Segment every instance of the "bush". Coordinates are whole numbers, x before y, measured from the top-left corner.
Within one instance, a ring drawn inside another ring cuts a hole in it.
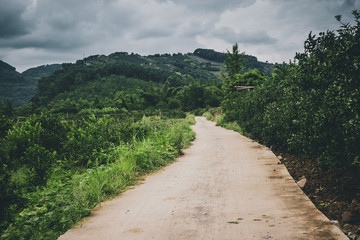
[[[308,38],[305,42],[305,53],[296,54],[295,63],[277,65],[274,75],[260,80],[253,91],[235,92],[233,86],[239,82],[247,84],[246,78],[254,74],[236,74],[226,77],[225,82],[226,99],[222,103],[224,115],[220,121],[225,123],[235,121],[247,132],[259,140],[264,142],[268,145],[276,145],[293,153],[316,156],[321,165],[325,168],[334,166],[347,167],[360,164],[360,150],[357,146],[360,135],[360,95],[358,89],[360,89],[360,58],[360,12],[354,11],[356,25],[342,24],[340,16],[335,17],[341,22],[341,27],[336,33],[331,31],[320,33],[318,37],[310,33]]]
[[[9,166],[2,164],[0,180],[7,185],[1,185],[1,218],[1,229],[7,228],[0,237],[4,239],[54,239],[71,227],[83,217],[88,215],[94,206],[104,200],[121,192],[135,180],[140,174],[151,171],[165,165],[170,162],[181,153],[181,149],[190,144],[190,141],[194,139],[194,134],[189,127],[194,118],[190,116],[185,119],[174,120],[169,118],[165,120],[158,116],[144,117],[138,122],[125,121],[120,123],[116,118],[106,116],[97,119],[93,116],[88,119],[81,119],[70,124],[67,140],[64,144],[62,153],[51,152],[41,145],[42,128],[40,123],[31,124],[31,119],[22,125],[16,126],[9,134],[8,139],[18,147],[24,149],[23,162],[32,162],[34,166],[13,167],[13,171],[7,171]],[[46,180],[41,187],[29,188],[29,180],[39,182],[38,178]],[[84,157],[81,162],[72,163],[81,153]],[[87,158],[95,160],[93,162],[86,162]],[[50,165],[54,160],[58,165]],[[123,141],[122,135],[129,141]],[[72,169],[71,164],[78,167]],[[7,194],[10,192],[17,193],[12,195]],[[49,171],[43,171],[46,167]],[[79,145],[75,144],[79,140]]]

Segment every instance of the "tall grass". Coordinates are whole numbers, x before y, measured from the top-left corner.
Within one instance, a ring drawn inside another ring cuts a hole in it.
[[[26,195],[26,197],[30,204],[16,217],[16,221],[10,225],[1,237],[3,239],[55,239],[77,223],[84,217],[90,214],[91,210],[102,201],[115,196],[125,190],[129,186],[141,175],[159,168],[169,163],[177,156],[181,153],[181,149],[189,145],[195,136],[190,127],[195,121],[193,116],[189,116],[185,119],[175,120],[170,119],[165,120],[156,117],[142,118],[141,123],[151,128],[152,132],[145,139],[135,139],[130,143],[114,147],[112,151],[108,153],[108,159],[107,164],[100,165],[78,172],[74,172],[57,168],[53,171],[45,187],[36,189],[38,190]]]
[[[204,112],[202,116],[205,117],[206,117],[207,120],[215,122],[217,126],[220,126],[224,128],[238,132],[243,135],[249,136],[250,137],[251,135],[249,133],[245,132],[243,128],[242,128],[235,122],[228,122],[224,121],[225,115],[224,113],[220,114],[217,114],[217,110],[219,109],[209,109],[208,111]]]

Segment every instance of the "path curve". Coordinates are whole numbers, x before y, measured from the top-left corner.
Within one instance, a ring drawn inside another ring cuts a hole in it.
[[[58,239],[88,240],[111,239],[131,240],[148,239],[163,240],[168,239],[175,240],[204,239],[229,240],[242,239],[298,240],[302,239],[347,240],[348,238],[321,213],[314,206],[293,180],[284,166],[279,164],[274,154],[267,148],[235,132],[218,127],[201,117],[196,117],[197,123],[193,128],[196,133],[196,139],[191,147],[185,150],[185,155],[177,159],[174,163],[155,174],[148,176],[143,184],[137,186],[112,200],[105,202],[83,221],[85,223],[70,230]]]

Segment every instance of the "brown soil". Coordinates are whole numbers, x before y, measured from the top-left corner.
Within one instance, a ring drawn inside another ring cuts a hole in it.
[[[358,236],[360,235],[360,168],[355,166],[347,169],[333,168],[327,171],[322,171],[318,163],[315,159],[308,159],[304,161],[299,160],[299,158],[288,154],[283,154],[279,153],[282,157],[281,161],[287,168],[292,177],[297,181],[305,177],[306,179],[306,184],[303,190],[319,210],[325,214],[330,220],[336,220],[338,221],[343,232],[348,236],[355,234]],[[347,219],[345,215],[352,216]]]

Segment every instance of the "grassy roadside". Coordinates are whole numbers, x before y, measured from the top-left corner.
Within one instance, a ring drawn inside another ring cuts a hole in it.
[[[238,132],[241,134],[248,136],[250,136],[250,134],[245,132],[236,122],[225,122],[224,119],[224,115],[222,114],[217,114],[217,109],[213,108],[205,112],[204,112],[202,116],[205,117],[206,117],[207,120],[215,122],[217,126],[220,126],[224,128]]]
[[[189,126],[195,123],[194,116],[187,116],[187,119],[162,119],[158,117],[143,117],[140,123],[152,130],[150,134],[144,139],[134,139],[131,143],[115,146],[106,155],[107,163],[80,171],[65,170],[59,167],[53,170],[45,186],[27,194],[26,197],[29,203],[25,209],[16,216],[15,220],[2,235],[0,239],[55,239],[78,222],[82,218],[90,214],[91,210],[102,201],[114,197],[123,191],[141,176],[157,169],[173,161],[181,152],[196,136]]]

